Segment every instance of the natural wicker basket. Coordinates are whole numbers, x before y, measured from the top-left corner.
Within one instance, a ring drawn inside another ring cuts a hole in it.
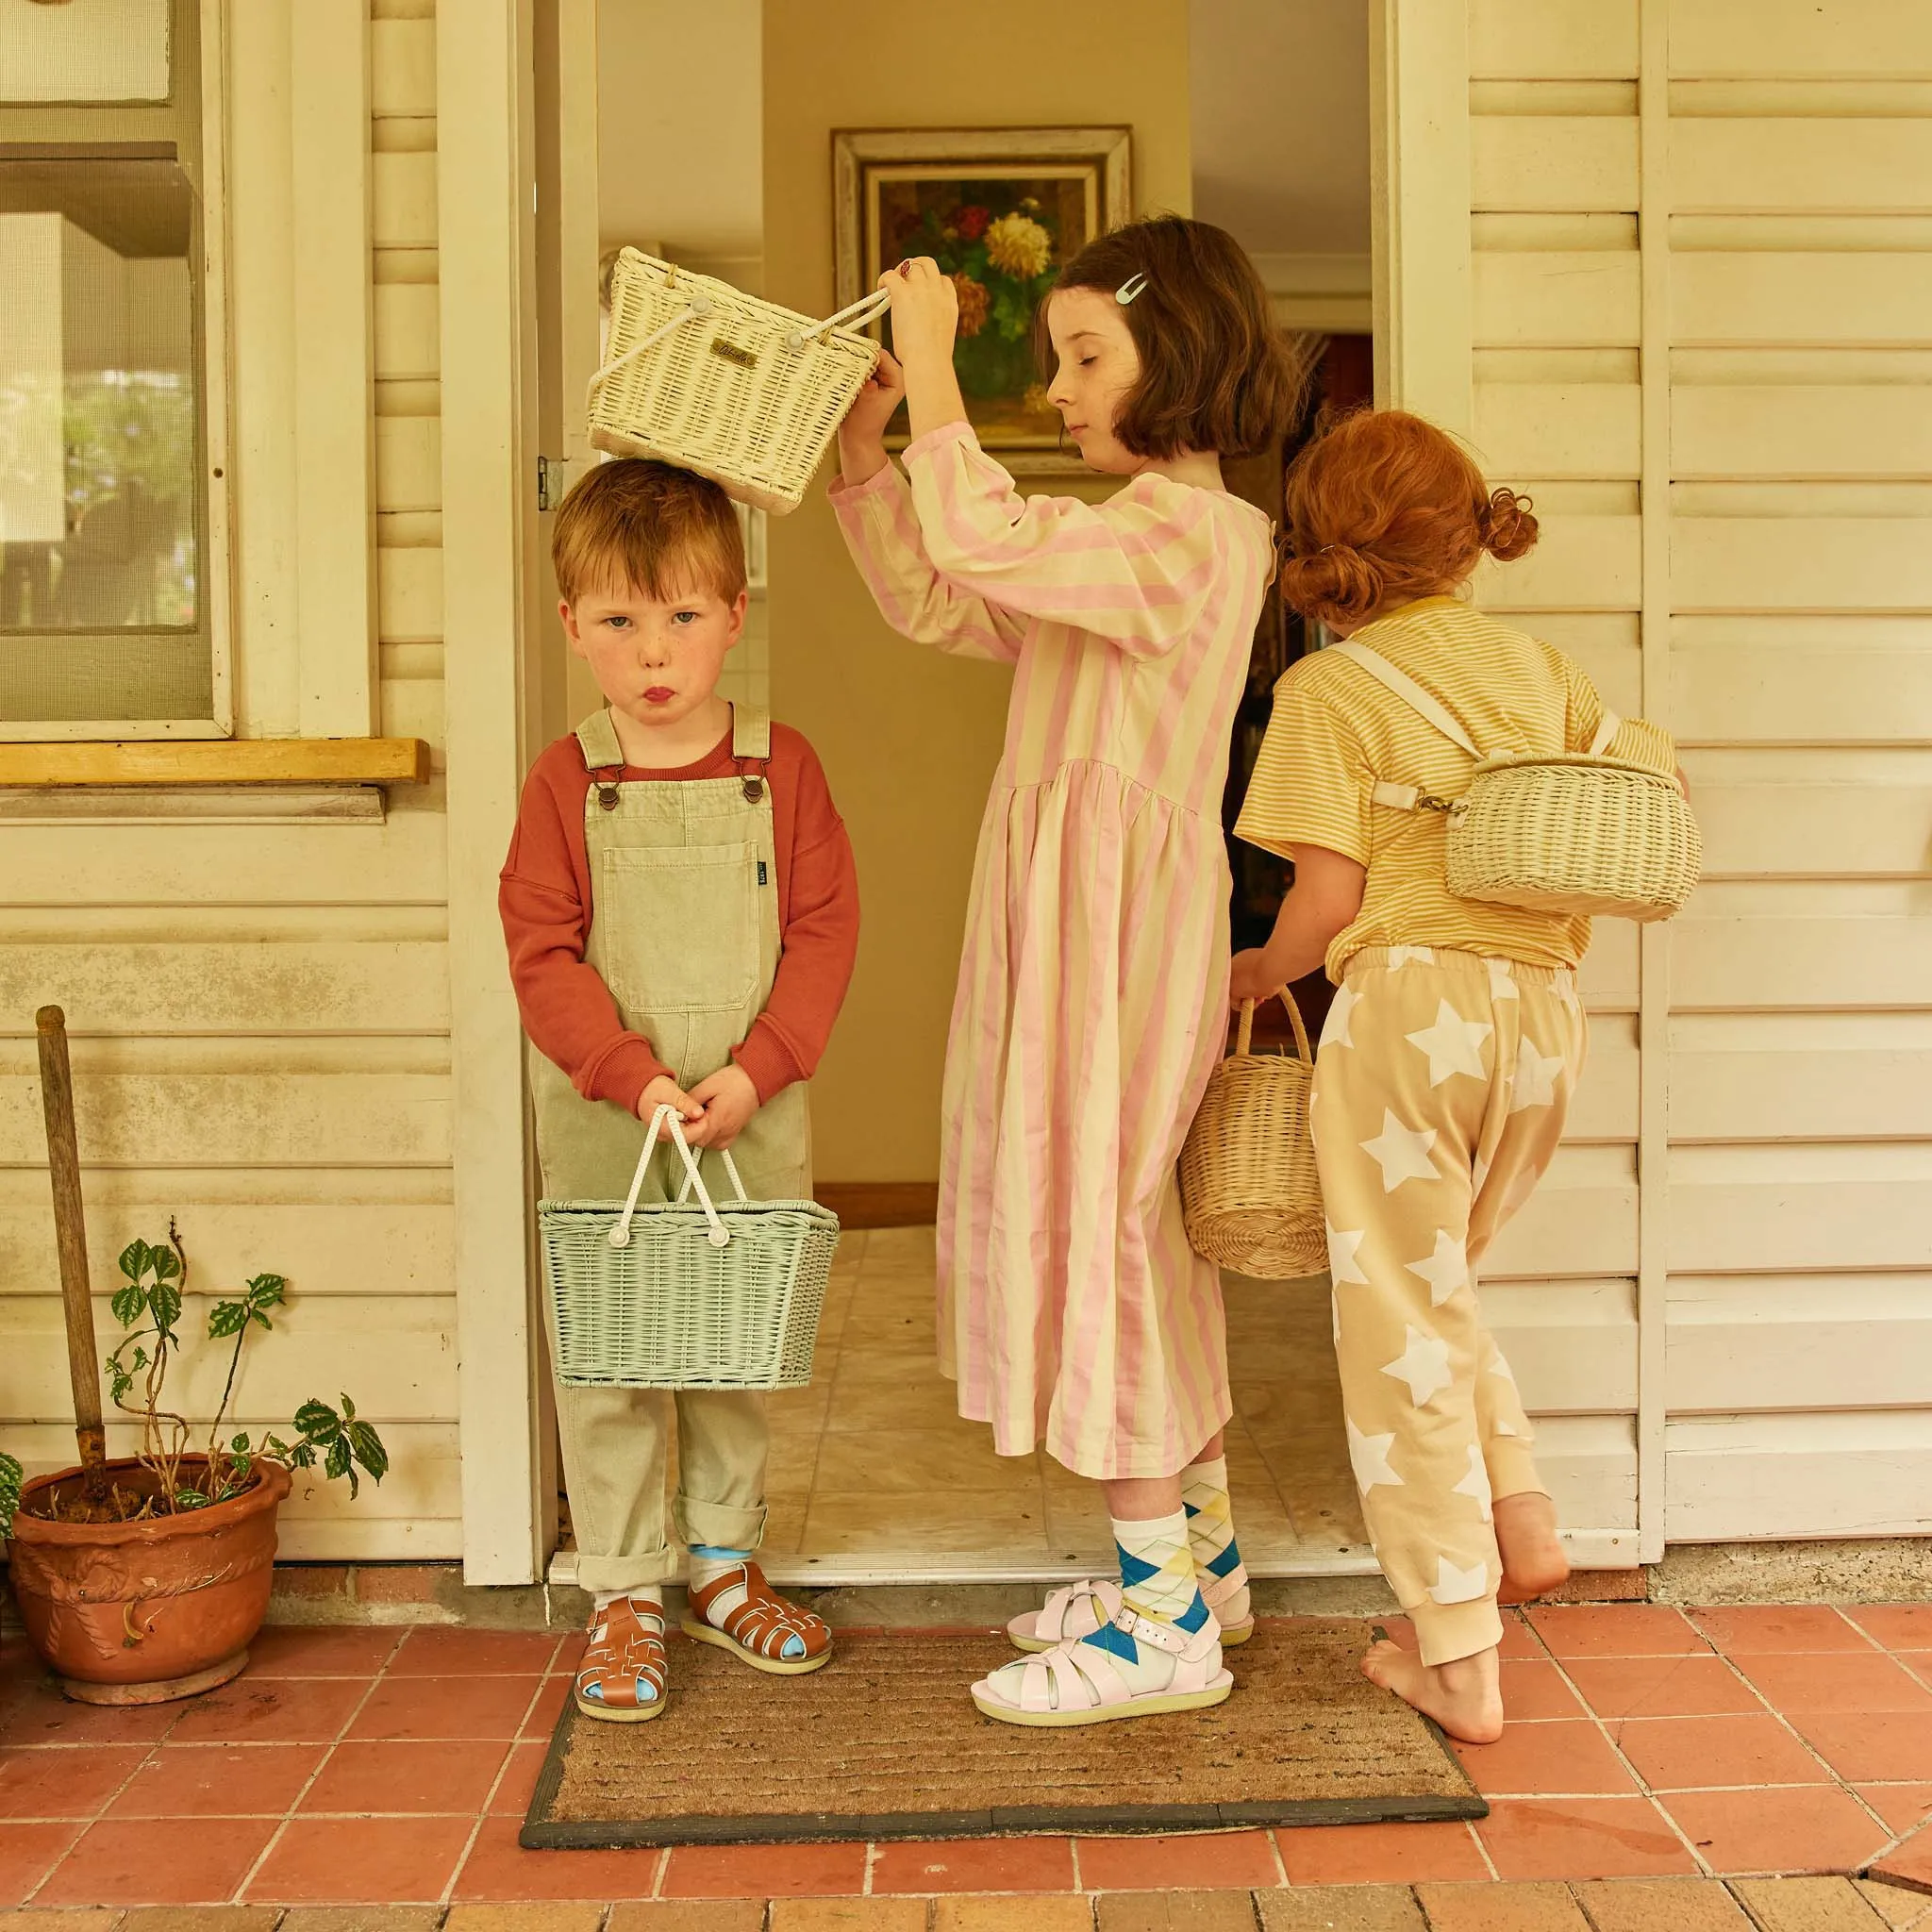
[[[881,291],[824,322],[797,313],[627,247],[620,255],[613,273],[607,359],[588,386],[589,441],[615,455],[655,458],[711,477],[736,499],[780,515],[798,507],[838,426],[878,360],[879,345],[859,330],[890,302]]]
[[[626,1202],[542,1201],[539,1209],[545,1284],[554,1303],[558,1334],[556,1374],[569,1386],[771,1390],[802,1387],[810,1380],[819,1317],[840,1230],[836,1215],[812,1201],[749,1202],[728,1152],[723,1158],[738,1199],[713,1202],[674,1113],[661,1108],[686,1169],[686,1186],[675,1202],[639,1205],[638,1197],[658,1141],[655,1119]]]
[[[1446,883],[1456,895],[1564,915],[1611,916],[1647,923],[1672,918],[1688,900],[1701,874],[1700,828],[1674,776],[1597,755],[1493,758],[1478,765],[1468,791],[1452,811],[1445,856]]]
[[[1292,1025],[1298,1054],[1252,1052],[1253,1002],[1242,1004],[1235,1049],[1216,1066],[1184,1146],[1179,1168],[1185,1220],[1191,1244],[1202,1257],[1242,1274],[1278,1280],[1317,1274],[1328,1265],[1325,1225],[1309,1123],[1314,1061],[1304,1024],[1290,992],[1280,993]]]

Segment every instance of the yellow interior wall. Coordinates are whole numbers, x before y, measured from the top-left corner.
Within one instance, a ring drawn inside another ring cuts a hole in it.
[[[834,1181],[920,1181],[937,1174],[941,1066],[978,823],[999,754],[1010,675],[1001,667],[954,660],[897,638],[881,621],[847,556],[827,504],[820,495],[770,526],[771,692],[775,716],[804,731],[821,756],[858,854],[864,930],[855,984],[813,1092],[818,1176]],[[840,127],[1131,125],[1135,210],[1187,212],[1191,205],[1186,0],[1112,0],[1103,32],[1083,39],[1077,60],[1058,61],[1041,37],[1040,9],[1018,0],[980,0],[964,41],[955,11],[848,0],[830,31],[818,8],[767,4],[763,27],[765,289],[770,298],[811,314],[834,308],[830,135]]]

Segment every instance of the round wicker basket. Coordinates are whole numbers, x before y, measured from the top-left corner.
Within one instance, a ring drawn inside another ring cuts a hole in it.
[[[1612,916],[1646,923],[1671,918],[1681,908],[1699,880],[1702,839],[1694,817],[1674,778],[1641,766],[1586,754],[1491,759],[1478,766],[1469,791],[1452,815],[1445,856],[1446,884],[1456,895],[1563,915]]]
[[[1185,1219],[1191,1243],[1203,1257],[1240,1274],[1263,1278],[1302,1278],[1327,1267],[1326,1235],[1310,1127],[1313,1057],[1304,1024],[1291,994],[1280,994],[1292,1024],[1298,1053],[1252,1052],[1254,1003],[1242,1004],[1235,1049],[1216,1066],[1185,1143],[1179,1167]]]

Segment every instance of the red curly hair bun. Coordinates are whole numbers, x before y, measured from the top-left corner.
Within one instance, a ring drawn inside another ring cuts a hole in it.
[[[1292,466],[1287,483],[1288,544],[1281,574],[1281,593],[1294,609],[1339,628],[1353,629],[1388,608],[1452,590],[1469,576],[1485,552],[1505,562],[1524,555],[1537,541],[1538,524],[1528,498],[1506,488],[1491,491],[1475,462],[1454,439],[1424,419],[1400,410],[1364,410],[1343,417],[1307,448]]]

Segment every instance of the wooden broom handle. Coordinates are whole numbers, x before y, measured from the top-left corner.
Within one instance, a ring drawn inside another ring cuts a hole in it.
[[[63,1010],[58,1006],[45,1006],[37,1012],[38,1041],[54,1211],[77,1444],[90,1500],[98,1500],[106,1491],[106,1452],[75,1117],[73,1086]]]

